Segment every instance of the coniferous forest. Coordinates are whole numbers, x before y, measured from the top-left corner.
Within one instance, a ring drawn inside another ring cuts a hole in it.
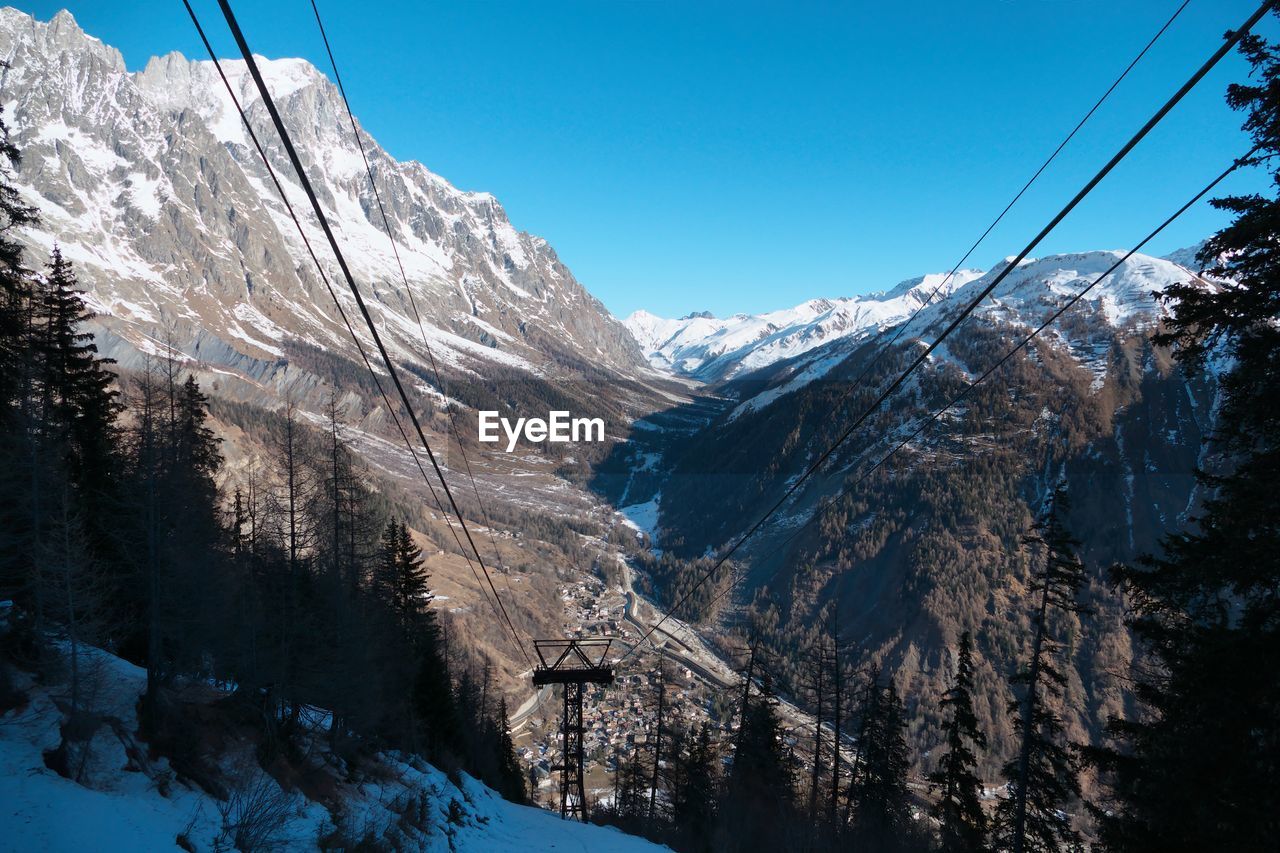
[[[935,729],[922,736],[910,679],[869,660],[841,616],[839,588],[802,630],[783,620],[766,583],[736,609],[722,604],[740,580],[739,566],[676,540],[657,552],[627,528],[623,568],[592,566],[600,575],[636,569],[638,590],[693,624],[725,626],[737,681],[711,697],[706,719],[674,714],[676,668],[662,659],[642,713],[653,724],[603,760],[611,788],[584,803],[587,819],[686,853],[801,851],[1033,853],[1086,849],[1134,853],[1273,850],[1280,830],[1280,211],[1280,46],[1250,34],[1239,43],[1252,75],[1226,92],[1255,147],[1239,156],[1271,178],[1270,192],[1213,199],[1230,221],[1198,251],[1208,279],[1171,286],[1160,297],[1168,313],[1151,341],[1186,373],[1217,384],[1215,419],[1199,462],[1195,510],[1152,551],[1131,562],[1091,566],[1071,511],[1089,496],[1062,482],[1050,489],[1007,556],[1027,568],[1016,598],[1027,612],[966,614],[943,631],[945,690],[928,711]],[[336,377],[324,419],[309,417],[289,402],[271,416],[260,458],[232,470],[210,398],[189,358],[164,341],[129,370],[102,354],[72,253],[60,242],[38,258],[18,236],[43,216],[20,192],[13,173],[22,159],[0,111],[0,717],[28,706],[37,685],[59,685],[57,745],[43,752],[44,768],[76,783],[86,779],[103,738],[118,738],[139,768],[163,759],[179,780],[229,804],[219,850],[286,847],[263,827],[284,821],[275,802],[232,788],[223,749],[231,740],[252,743],[254,771],[321,802],[332,778],[359,785],[376,775],[375,755],[415,756],[457,779],[467,773],[512,803],[530,804],[538,773],[521,762],[501,678],[436,599],[423,551],[438,547],[354,448]],[[1071,660],[1101,606],[1119,612],[1132,657],[1120,706],[1090,743],[1073,736],[1069,705],[1087,691]],[[146,672],[133,732],[99,708],[102,651]],[[454,399],[515,410],[525,397],[573,399],[540,378],[536,391],[477,375],[456,387]],[[405,850],[384,831],[337,826],[316,844],[326,850]],[[585,563],[586,522],[549,517],[536,521]],[[578,484],[606,450],[557,452],[567,479]],[[844,517],[820,528],[814,553],[840,553],[851,528]],[[995,687],[981,682],[983,657],[1017,658]],[[707,514],[744,515],[709,501],[700,482],[686,503]],[[324,364],[324,351],[298,340],[289,356]],[[783,701],[807,713],[807,730],[785,725]],[[445,807],[450,825],[469,821],[457,800]],[[1007,620],[1005,632],[983,636],[982,619]],[[411,823],[414,803],[396,805]],[[366,381],[350,361],[350,382]]]

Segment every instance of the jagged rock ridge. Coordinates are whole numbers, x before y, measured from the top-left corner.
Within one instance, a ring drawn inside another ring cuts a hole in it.
[[[161,333],[200,360],[253,375],[284,355],[282,343],[290,338],[354,357],[354,349],[210,61],[190,61],[176,53],[151,60],[142,72],[129,73],[119,51],[84,33],[66,11],[45,24],[9,7],[0,11],[0,51],[11,64],[4,74],[4,117],[24,158],[15,178],[25,197],[42,210],[44,224],[27,235],[34,250],[45,253],[57,239],[78,267],[102,326],[126,343],[111,353],[126,360],[135,352],[154,351]],[[418,162],[397,162],[361,130],[424,326],[437,359],[455,371],[481,371],[496,366],[552,375],[557,365],[628,372],[643,362],[627,331],[578,283],[545,240],[516,230],[493,195],[459,190]],[[263,60],[264,73],[359,283],[397,356],[423,365],[426,361],[417,321],[406,293],[336,86],[304,59]],[[342,279],[241,60],[223,63],[335,284]],[[345,309],[355,307],[338,286]]]

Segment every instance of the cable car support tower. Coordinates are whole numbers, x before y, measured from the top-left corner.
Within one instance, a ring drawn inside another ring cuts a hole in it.
[[[562,819],[572,817],[585,822],[587,818],[584,784],[584,743],[583,692],[586,684],[611,685],[614,679],[613,666],[605,663],[612,642],[612,638],[571,638],[555,640],[535,640],[534,645],[539,661],[532,674],[534,687],[563,684],[564,704],[562,723],[561,810]]]

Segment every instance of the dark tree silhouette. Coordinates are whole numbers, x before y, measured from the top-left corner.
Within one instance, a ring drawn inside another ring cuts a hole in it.
[[[987,821],[980,800],[982,784],[977,774],[977,750],[986,749],[987,738],[980,729],[973,706],[974,672],[972,634],[966,630],[961,636],[957,655],[956,672],[950,689],[944,694],[941,705],[949,713],[943,728],[946,748],[930,780],[940,789],[940,798],[932,810],[940,825],[941,848],[948,853],[965,853],[985,850]]]
[[[1063,650],[1053,637],[1050,621],[1058,615],[1084,612],[1077,599],[1085,578],[1085,569],[1075,551],[1079,544],[1069,533],[1063,520],[1070,506],[1065,489],[1060,487],[1049,498],[1048,506],[1024,540],[1043,565],[1033,576],[1030,592],[1036,605],[1032,620],[1033,633],[1031,655],[1027,667],[1009,678],[1016,696],[1008,705],[1019,740],[1019,751],[1004,767],[1011,794],[997,806],[996,847],[1018,853],[1029,850],[1051,852],[1080,841],[1064,809],[1080,795],[1077,761],[1065,739],[1062,721],[1049,704],[1066,683],[1055,662]]]
[[[859,756],[852,787],[854,810],[853,840],[855,846],[886,851],[911,849],[912,824],[907,779],[910,761],[905,738],[905,713],[895,685],[891,679],[882,687],[873,676],[868,685],[866,705],[862,710]]]
[[[785,848],[795,819],[793,770],[782,745],[780,728],[768,673],[760,676],[758,695],[750,696],[750,686],[743,706],[733,762],[727,778],[721,807],[720,840],[717,849],[741,851],[771,851]]]
[[[1239,47],[1252,67],[1252,81],[1228,87],[1227,103],[1246,114],[1244,127],[1257,145],[1247,160],[1271,173],[1271,192],[1215,199],[1214,206],[1233,215],[1233,222],[1208,241],[1199,256],[1215,278],[1212,287],[1196,281],[1170,288],[1165,295],[1173,311],[1160,343],[1173,345],[1184,369],[1196,371],[1212,360],[1219,365],[1220,411],[1210,447],[1209,472],[1199,473],[1207,498],[1189,530],[1166,537],[1161,554],[1115,571],[1135,611],[1131,626],[1146,656],[1135,691],[1144,711],[1135,719],[1113,725],[1119,748],[1100,757],[1100,766],[1112,772],[1116,802],[1100,814],[1104,842],[1113,849],[1139,851],[1272,850],[1280,833],[1280,603],[1280,512],[1275,485],[1280,481],[1280,250],[1275,239],[1280,230],[1280,160],[1280,48],[1252,34]]]

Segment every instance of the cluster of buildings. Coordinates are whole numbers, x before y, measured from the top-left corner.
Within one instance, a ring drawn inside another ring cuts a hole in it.
[[[650,753],[656,735],[661,657],[648,648],[628,657],[618,670],[611,686],[588,686],[584,698],[584,768],[588,788],[598,795],[612,788],[614,763],[637,750]],[[614,659],[639,640],[639,631],[624,618],[625,597],[594,577],[587,583],[560,588],[564,604],[566,637],[612,637],[617,642],[608,655]],[[560,726],[563,705],[557,688],[535,711],[515,739],[517,750],[529,774],[535,796],[548,800],[557,794],[562,758]],[[662,669],[666,679],[664,722],[667,730],[695,728],[712,721],[711,689],[688,668],[667,660]]]

